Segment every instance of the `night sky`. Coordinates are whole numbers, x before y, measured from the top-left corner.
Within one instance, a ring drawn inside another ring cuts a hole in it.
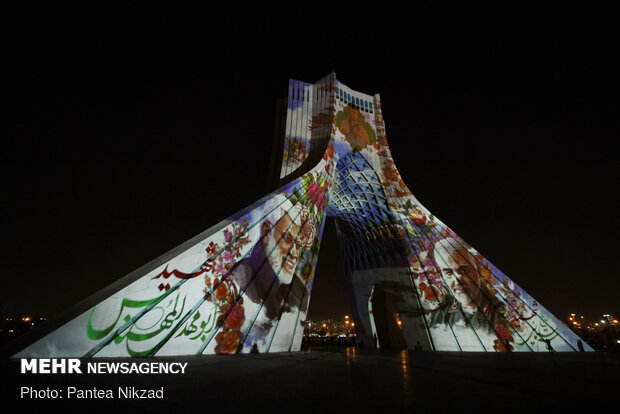
[[[333,70],[345,85],[365,93],[381,93],[388,140],[398,169],[412,192],[426,207],[559,318],[571,311],[593,316],[601,312],[620,312],[618,255],[618,152],[613,144],[618,140],[619,123],[617,50],[600,24],[596,32],[585,32],[581,23],[549,28],[544,22],[508,25],[498,19],[490,26],[478,24],[422,27],[423,15],[409,21],[386,12],[364,30],[315,15],[310,19],[301,14],[287,18],[232,17],[189,8],[138,20],[119,12],[108,18],[91,9],[80,20],[17,16],[3,31],[2,212],[2,282],[0,308],[4,314],[37,313],[51,317],[267,194],[267,178],[277,98],[286,96],[289,77],[313,83]],[[310,306],[310,318],[339,317],[350,311],[332,223],[328,221]]]

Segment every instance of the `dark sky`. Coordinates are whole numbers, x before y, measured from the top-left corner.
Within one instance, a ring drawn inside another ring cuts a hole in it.
[[[557,28],[544,20],[511,24],[486,18],[455,26],[451,24],[419,26],[426,19],[419,15],[410,21],[386,11],[364,30],[363,22],[350,26],[322,18],[219,15],[201,8],[158,11],[157,17],[128,18],[126,13],[99,14],[99,10],[81,10],[81,21],[55,9],[56,16],[23,17],[19,12],[4,30],[2,79],[5,105],[2,138],[2,281],[0,300],[2,312],[42,313],[51,317],[265,195],[277,97],[285,96],[289,77],[313,83],[334,69],[340,81],[361,92],[381,94],[388,139],[396,164],[412,192],[431,211],[552,312],[561,317],[568,313],[620,312],[619,280],[615,256],[618,249],[618,153],[614,145],[619,129],[617,49],[600,23],[596,32],[585,31],[583,21]],[[320,257],[310,311],[310,317],[340,316],[349,309],[339,261]],[[324,241],[325,252],[338,252],[334,239]]]

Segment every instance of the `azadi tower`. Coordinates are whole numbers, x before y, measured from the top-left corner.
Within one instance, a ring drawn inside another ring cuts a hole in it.
[[[313,84],[290,80],[288,98],[279,102],[272,168],[274,192],[94,295],[32,334],[15,357],[97,357],[247,353],[255,344],[260,352],[299,351],[325,222],[327,215],[335,219],[340,249],[344,262],[358,344],[365,347],[398,348],[450,351],[549,351],[593,350],[561,322],[423,206],[408,189],[397,171],[388,146],[379,95],[370,96],[350,89],[331,75]]]

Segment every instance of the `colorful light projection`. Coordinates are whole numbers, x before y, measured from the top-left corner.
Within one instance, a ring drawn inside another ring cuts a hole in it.
[[[202,235],[195,244],[159,258],[154,267],[89,309],[78,309],[71,320],[14,355],[18,357],[88,356],[92,357],[246,353],[256,346],[260,352],[299,351],[315,272],[325,217],[334,216],[349,284],[358,344],[388,347],[395,331],[408,348],[460,351],[577,351],[579,338],[418,202],[399,175],[388,147],[379,96],[361,94],[338,82],[332,74],[313,85],[292,80],[290,84],[280,177],[286,185]],[[314,153],[319,161],[304,174],[290,179]],[[372,295],[383,298],[371,306]],[[396,313],[398,325],[389,319]]]

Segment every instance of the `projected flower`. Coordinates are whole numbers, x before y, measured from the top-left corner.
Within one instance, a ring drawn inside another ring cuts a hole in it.
[[[300,163],[304,161],[307,155],[308,151],[307,145],[301,138],[297,137],[293,137],[287,136],[284,143],[283,160],[286,161],[291,159],[299,162]]]
[[[307,192],[309,198],[312,204],[318,207],[319,212],[323,210],[325,202],[325,193],[319,184],[315,182],[310,182]]]
[[[228,244],[217,257],[212,270],[213,282],[209,276],[204,277],[206,287],[204,291],[206,300],[213,302],[217,310],[217,325],[221,326],[221,330],[215,337],[216,342],[215,353],[232,353],[236,352],[240,341],[243,335],[240,331],[242,325],[245,320],[245,310],[243,306],[243,299],[237,285],[232,279],[231,271],[238,258],[242,256],[241,249],[249,242],[248,231],[249,224],[245,219],[239,223],[233,221],[231,230],[227,229],[223,230],[224,241]]]
[[[394,182],[398,182],[400,178],[399,174],[395,167],[394,162],[390,160],[386,160],[382,165],[382,172],[386,180],[392,181]],[[391,184],[390,182],[388,185]]]
[[[225,326],[231,330],[239,330],[245,319],[244,307],[238,304],[233,307],[231,311],[225,320]]]
[[[426,216],[420,209],[416,208],[415,209],[410,211],[409,216],[409,217],[415,224],[420,225],[424,224],[426,221]]]
[[[225,283],[221,283],[215,291],[215,295],[214,295],[216,299],[222,299],[226,297],[229,292],[229,290]]]
[[[363,115],[356,109],[349,107],[345,107],[343,110],[338,112],[336,116],[336,125],[342,134],[343,134],[354,151],[359,151],[376,142],[376,135],[371,125],[365,120]]]
[[[504,352],[511,351],[513,348],[511,342],[514,342],[514,338],[511,330],[505,323],[501,322],[495,326],[495,331],[498,337],[498,340],[494,340],[494,349],[499,352]]]
[[[333,142],[331,142],[328,147],[326,151],[323,156],[323,159],[327,161],[329,159],[333,159],[334,155]]]
[[[237,259],[241,257],[241,250],[243,246],[249,243],[248,230],[249,223],[244,219],[241,223],[235,222],[232,223],[232,230],[226,229],[223,230],[224,240],[227,244],[223,252],[215,257],[212,272],[214,276],[222,276],[231,270]]]
[[[306,211],[314,215],[320,213],[326,208],[328,200],[329,182],[325,180],[322,176],[316,176],[311,171],[302,177],[301,189],[298,187],[293,191],[302,194],[305,192],[309,203],[310,210]],[[296,197],[291,197],[292,202],[296,203],[297,201]],[[305,206],[303,210],[308,210]]]
[[[243,334],[238,331],[219,332],[215,337],[217,344],[215,348],[215,352],[219,354],[228,354],[235,353],[238,347]]]
[[[304,208],[300,214],[301,222],[304,223],[300,231],[299,238],[301,246],[305,248],[311,248],[314,241],[314,237],[316,232],[314,222],[312,218],[308,209]]]

